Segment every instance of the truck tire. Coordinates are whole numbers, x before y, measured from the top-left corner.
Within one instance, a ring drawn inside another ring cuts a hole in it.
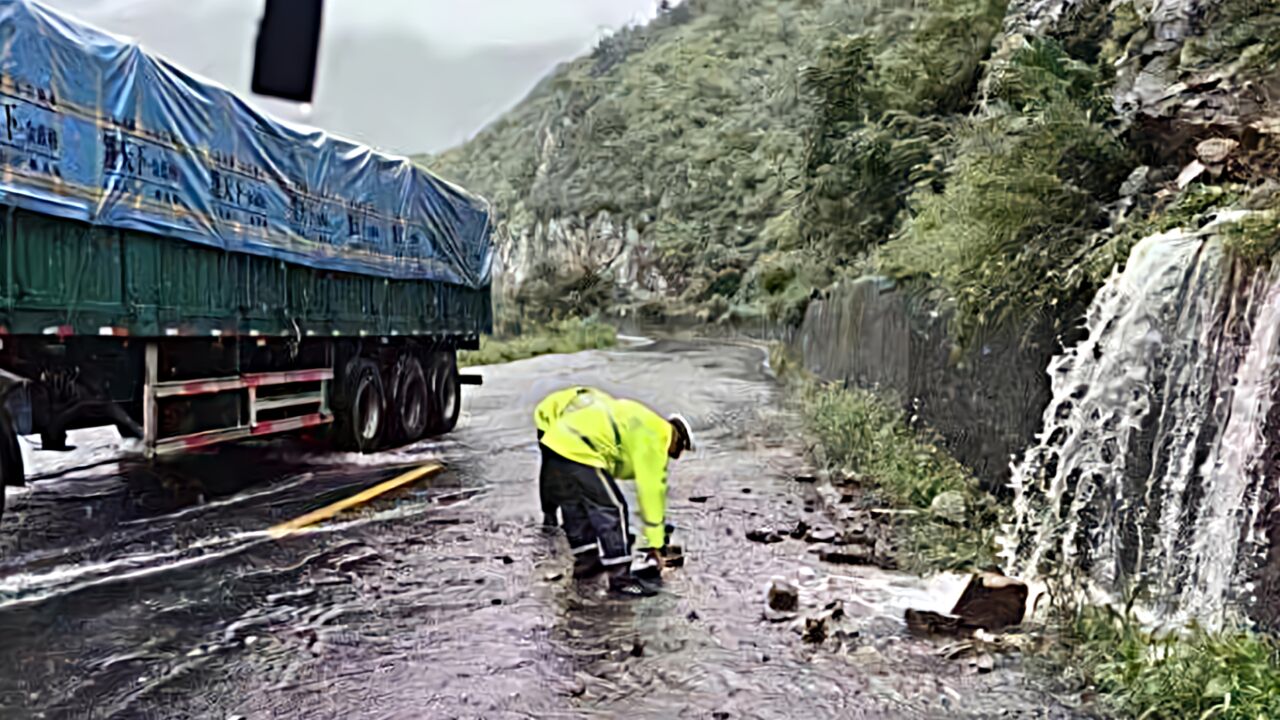
[[[392,373],[392,406],[390,415],[396,426],[395,439],[400,442],[411,443],[422,438],[429,428],[433,403],[427,377],[418,358],[410,354],[404,354],[399,357]]]
[[[435,435],[448,433],[455,428],[460,415],[461,399],[460,384],[457,371],[456,356],[453,352],[438,352],[433,354],[431,361],[431,384],[433,400],[433,420],[430,432]]]
[[[335,425],[334,429],[335,443],[341,449],[364,452],[377,450],[384,435],[386,412],[386,403],[382,380],[375,364],[367,360],[356,358],[350,362],[344,377],[342,397],[335,410]]]
[[[24,481],[24,463],[17,437],[8,410],[0,409],[0,518],[3,514],[5,503],[5,487],[12,485],[22,485]]]

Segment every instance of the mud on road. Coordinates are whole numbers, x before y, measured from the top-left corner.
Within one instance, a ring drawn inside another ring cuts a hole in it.
[[[446,440],[373,456],[328,455],[294,444],[230,448],[163,466],[111,463],[44,482],[12,496],[0,533],[0,718],[394,718],[661,717],[665,718],[1072,717],[1072,711],[1029,684],[1011,660],[980,676],[938,657],[934,646],[908,636],[901,617],[906,606],[946,610],[962,579],[920,579],[870,568],[824,565],[803,542],[751,543],[745,534],[764,524],[788,528],[807,516],[802,487],[791,479],[803,465],[803,444],[784,415],[761,348],[731,344],[661,343],[623,350],[540,358],[482,370],[486,384],[468,395],[460,428]],[[570,383],[589,383],[689,417],[700,435],[700,451],[673,464],[668,515],[687,564],[666,574],[664,593],[641,601],[609,597],[601,581],[574,582],[563,537],[537,529],[537,450],[529,415],[543,394]],[[848,598],[844,630],[820,645],[805,643],[789,625],[763,619],[765,586],[772,576],[803,577]],[[264,531],[272,525],[432,460],[443,460],[448,470],[412,489],[299,535],[273,541]]]

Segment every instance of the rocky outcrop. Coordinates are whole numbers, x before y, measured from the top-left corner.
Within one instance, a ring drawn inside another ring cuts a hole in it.
[[[1252,0],[1014,0],[1006,17],[1005,34],[995,54],[996,63],[1031,36],[1065,37],[1095,32],[1101,35],[1085,39],[1104,47],[1102,60],[1115,66],[1114,107],[1122,119],[1131,124],[1134,142],[1158,148],[1158,154],[1172,162],[1187,162],[1193,146],[1205,139],[1225,136],[1241,141],[1246,155],[1255,158],[1251,170],[1258,176],[1276,168],[1276,136],[1280,131],[1280,75],[1273,71],[1280,46],[1280,20],[1273,2]]]
[[[1280,79],[1273,70],[1274,42],[1280,38],[1280,22],[1274,17],[1274,6],[1249,0],[1158,0],[1133,3],[1145,23],[1129,40],[1117,66],[1116,108],[1129,117],[1157,123],[1191,137],[1207,130],[1245,134],[1272,134],[1280,129],[1276,122],[1280,91]]]
[[[642,241],[637,222],[633,219],[617,218],[606,210],[591,216],[571,215],[520,225],[518,232],[512,233],[512,225],[506,224],[499,228],[494,271],[494,295],[498,303],[513,303],[520,290],[532,280],[577,277],[589,274],[608,278],[619,300],[641,303],[667,294],[672,283],[659,269],[653,246]]]

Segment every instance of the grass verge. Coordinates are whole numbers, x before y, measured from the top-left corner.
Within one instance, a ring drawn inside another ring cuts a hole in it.
[[[1212,632],[1195,626],[1177,631],[1155,631],[1145,628],[1131,616],[1109,608],[1086,607],[1077,611],[1066,623],[1067,646],[1065,664],[1078,669],[1084,680],[1095,686],[1106,709],[1121,717],[1149,719],[1254,720],[1280,717],[1280,647],[1275,639],[1245,629],[1233,628]]]
[[[593,320],[571,319],[542,325],[532,331],[510,338],[482,337],[479,350],[459,352],[458,365],[464,367],[499,364],[546,354],[558,354],[613,347],[616,343],[616,328]]]
[[[994,564],[998,513],[993,498],[981,490],[971,472],[936,446],[934,440],[910,427],[900,406],[867,390],[822,384],[798,367],[780,347],[775,347],[770,362],[801,416],[807,432],[816,443],[814,453],[818,462],[833,472],[851,473],[864,478],[868,488],[878,499],[897,508],[917,511],[904,517],[904,533],[898,537],[899,565],[916,572],[969,569]],[[963,502],[963,514],[934,512],[935,500],[944,495],[950,506]]]

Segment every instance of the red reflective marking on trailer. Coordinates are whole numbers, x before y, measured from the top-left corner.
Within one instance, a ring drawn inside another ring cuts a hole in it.
[[[57,327],[55,335],[60,339],[72,336],[74,335],[74,331],[72,325],[62,325]]]
[[[324,423],[325,419],[324,415],[314,414],[312,415],[276,421],[268,421],[260,422],[252,428],[251,435],[269,434],[282,428],[291,430],[314,426]]]
[[[328,379],[329,370],[312,370],[287,373],[277,373],[262,375],[253,375],[243,376],[243,381],[246,387],[256,387],[269,384],[286,384],[281,381],[288,377],[289,383],[316,382]]]
[[[190,437],[182,439],[183,446],[188,449],[192,449],[219,443],[224,441],[224,438],[220,438],[215,436],[205,436],[203,437]]]
[[[179,389],[177,394],[182,395],[202,394],[213,390],[217,388],[219,384],[200,382],[193,382],[183,385]]]

